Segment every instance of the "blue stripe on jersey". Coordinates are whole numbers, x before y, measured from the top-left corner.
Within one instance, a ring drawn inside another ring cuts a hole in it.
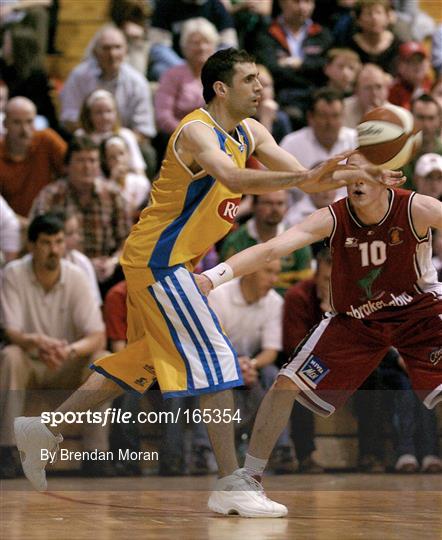
[[[171,289],[166,280],[162,280],[160,283],[170,300],[183,325],[186,329],[196,349],[208,381],[208,385],[213,385],[214,381],[204,352],[190,324],[175,298]],[[178,291],[183,300],[187,299],[184,292]],[[187,370],[188,362],[187,357],[184,356]],[[173,279],[174,275],[170,275],[170,277],[175,285]],[[189,304],[185,302],[187,308]]]
[[[218,383],[223,383],[224,381],[222,371],[218,359],[216,352],[195,311],[186,294],[174,273],[170,277],[179,294],[192,318],[194,323],[198,330],[208,350],[213,363],[218,380]]]
[[[215,127],[214,130],[218,138],[221,150],[225,152],[226,152],[225,143],[226,139],[226,135],[219,130]]]
[[[250,143],[247,133],[243,127],[239,124],[237,127],[237,129],[243,138],[246,146],[247,153],[247,157],[249,157],[250,153]]]
[[[149,286],[147,289],[154,299],[165,320],[168,327],[174,343],[178,351],[183,359],[185,365],[187,377],[187,385],[189,390],[195,390],[194,383],[191,371],[187,361],[187,358],[182,347],[180,340],[176,331],[173,325],[160,302],[158,300],[156,296],[152,286]]]
[[[169,266],[169,262],[170,256],[176,241],[181,231],[204,198],[208,193],[215,182],[214,178],[209,175],[191,183],[188,188],[182,212],[174,221],[167,226],[160,236],[153,251],[149,262],[149,266],[160,268],[164,268]]]

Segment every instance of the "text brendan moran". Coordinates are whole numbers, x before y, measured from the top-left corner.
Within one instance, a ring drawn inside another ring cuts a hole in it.
[[[135,461],[139,460],[144,461],[158,461],[159,455],[157,451],[132,451],[128,449],[123,450],[119,448],[118,452],[93,450],[87,451],[71,451],[67,449],[61,449],[58,451],[49,451],[46,449],[41,449],[41,460],[48,460],[52,465],[58,459],[62,461],[113,461],[117,459],[120,461]]]

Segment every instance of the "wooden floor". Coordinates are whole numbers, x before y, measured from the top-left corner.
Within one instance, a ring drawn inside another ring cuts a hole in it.
[[[274,499],[288,505],[290,517],[282,519],[244,519],[232,516],[222,517],[211,513],[206,506],[208,491],[213,483],[214,477],[173,479],[154,477],[131,479],[114,479],[50,478],[49,485],[51,491],[43,494],[32,491],[24,480],[2,481],[0,491],[0,538],[10,540],[50,540],[61,539],[90,540],[137,539],[272,540],[350,540],[354,539],[381,540],[440,540],[442,536],[442,475],[380,475],[334,474],[315,476],[302,475],[269,477],[264,481],[268,492]]]

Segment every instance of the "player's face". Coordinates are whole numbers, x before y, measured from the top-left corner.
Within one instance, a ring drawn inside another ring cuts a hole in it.
[[[348,196],[354,209],[365,209],[371,206],[376,206],[385,192],[385,187],[381,184],[376,184],[360,179],[347,187]],[[361,154],[353,154],[348,160],[348,165],[355,165],[359,167],[370,164]]]
[[[40,233],[35,243],[30,243],[30,250],[32,254],[34,266],[38,270],[54,271],[58,269],[60,265],[60,261],[65,252],[65,241],[64,232],[60,231],[58,234],[52,235]]]
[[[231,114],[235,117],[244,118],[255,115],[262,95],[262,85],[259,80],[257,66],[253,63],[238,63],[235,67],[235,72],[230,86],[226,85],[227,92],[226,99],[226,104]]]

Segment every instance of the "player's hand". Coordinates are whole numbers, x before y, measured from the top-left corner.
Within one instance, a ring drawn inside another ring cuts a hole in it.
[[[213,288],[213,285],[209,278],[208,278],[203,274],[193,274],[193,276],[200,291],[206,296],[208,296],[210,292]]]
[[[348,151],[337,155],[325,161],[308,171],[307,179],[297,185],[305,192],[308,193],[314,193],[327,191],[347,185],[348,181],[348,175],[340,178],[335,177],[336,171],[347,170],[348,166],[344,165],[340,165],[340,163],[352,155],[354,151]]]
[[[349,185],[360,180],[376,184],[382,184],[388,187],[398,187],[405,183],[406,178],[401,171],[394,171],[380,168],[369,163],[368,165],[347,165],[338,167],[333,174],[333,178],[345,185]]]

